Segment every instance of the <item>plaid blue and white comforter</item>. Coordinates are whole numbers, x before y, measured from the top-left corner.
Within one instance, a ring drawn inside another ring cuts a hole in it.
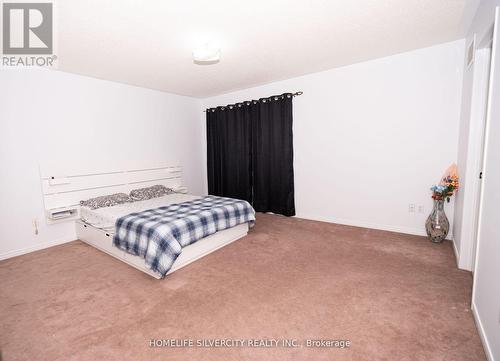
[[[159,273],[163,276],[169,271],[177,257],[181,254],[182,248],[218,231],[233,227],[239,224],[249,222],[251,227],[255,221],[255,211],[247,201],[213,196],[209,196],[195,200],[130,214],[118,219],[115,224],[116,230],[113,241],[115,246],[127,252],[144,258],[148,267],[152,270]]]

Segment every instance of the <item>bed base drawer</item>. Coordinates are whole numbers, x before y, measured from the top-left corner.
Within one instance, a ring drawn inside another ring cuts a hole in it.
[[[248,224],[245,223],[216,233],[200,240],[188,246],[183,248],[181,255],[177,258],[167,275],[227,245],[247,235],[248,231]],[[79,239],[88,244],[154,277],[160,279],[161,275],[152,271],[147,267],[143,258],[129,254],[113,246],[113,235],[105,231],[87,224],[80,220],[76,221],[76,232]]]

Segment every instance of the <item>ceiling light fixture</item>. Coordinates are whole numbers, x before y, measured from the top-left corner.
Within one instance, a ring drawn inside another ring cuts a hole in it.
[[[193,50],[193,60],[195,64],[204,65],[214,64],[220,61],[221,50],[217,47],[215,47],[209,44],[205,44]]]

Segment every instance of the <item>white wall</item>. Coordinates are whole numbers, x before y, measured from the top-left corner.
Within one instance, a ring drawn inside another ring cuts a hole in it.
[[[2,165],[0,218],[1,226],[0,257],[6,257],[75,238],[72,224],[45,225],[38,169],[39,164],[75,165],[111,162],[121,164],[161,161],[183,165],[187,185],[193,193],[206,193],[206,143],[194,141],[205,137],[204,117],[200,128],[200,103],[204,107],[217,105],[290,91],[302,90],[305,94],[295,99],[294,114],[296,205],[298,216],[303,217],[423,235],[425,219],[432,208],[429,186],[437,181],[446,167],[456,159],[457,126],[464,45],[463,40],[300,77],[203,100],[199,100],[61,72],[37,70],[0,70],[0,160]],[[423,213],[408,213],[408,203],[424,206]],[[34,236],[32,219],[38,219],[40,234]],[[446,206],[451,222],[453,217],[453,203]]]
[[[190,191],[195,194],[203,192],[201,130],[199,124],[200,100],[56,71],[34,70],[2,70],[0,74],[0,167],[0,259],[76,238],[72,222],[54,225],[46,225],[38,170],[39,164],[57,164],[60,168],[94,164],[99,167],[108,164],[123,164],[125,169],[132,164],[163,162],[183,166],[185,181]],[[36,218],[39,224],[39,234],[35,236],[32,222]]]
[[[300,77],[210,98],[203,101],[204,108],[286,92],[302,90],[305,94],[294,99],[294,142],[295,192],[297,216],[301,217],[424,235],[424,222],[432,206],[429,187],[438,181],[448,165],[456,160],[463,66],[464,41],[457,41],[432,47]],[[409,203],[425,206],[423,213],[408,213]],[[453,220],[453,203],[446,205],[448,217]]]

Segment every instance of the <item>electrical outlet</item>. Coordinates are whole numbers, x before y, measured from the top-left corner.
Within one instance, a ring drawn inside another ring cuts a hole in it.
[[[415,204],[409,204],[408,208],[408,212],[413,213],[414,213],[416,208]]]
[[[424,206],[423,205],[419,205],[418,208],[418,213],[424,213]]]

